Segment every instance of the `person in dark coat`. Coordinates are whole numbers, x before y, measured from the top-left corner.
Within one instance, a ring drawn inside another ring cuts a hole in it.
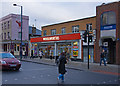
[[[59,74],[60,74],[58,78],[56,79],[60,80],[58,79],[62,79],[63,82],[64,80],[64,74],[67,72],[65,68],[65,64],[67,63],[65,55],[65,52],[62,52],[59,58],[58,67]]]
[[[102,62],[103,60],[104,62],[105,67],[106,65],[105,54],[105,50],[103,49],[101,54],[100,63],[100,67]]]

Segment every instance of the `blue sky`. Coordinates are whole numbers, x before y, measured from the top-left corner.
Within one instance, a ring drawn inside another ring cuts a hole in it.
[[[119,0],[1,0],[2,3],[0,3],[0,8],[3,8],[1,9],[0,10],[2,13],[1,15],[0,13],[0,18],[7,15],[11,13],[18,14],[20,14],[20,7],[14,7],[13,4],[15,3],[23,6],[23,15],[25,15],[29,16],[29,25],[33,26],[32,25],[34,24],[37,28],[39,28],[40,30],[41,26],[44,26],[57,23],[73,20],[89,17],[95,16],[96,14],[96,6],[101,5],[103,3],[107,3],[117,1]]]

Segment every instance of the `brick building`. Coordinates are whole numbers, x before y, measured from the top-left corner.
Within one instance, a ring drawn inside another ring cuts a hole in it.
[[[102,49],[105,49],[106,51],[106,55],[108,63],[116,64],[120,64],[120,2],[113,2],[115,3],[110,3],[106,4],[104,3],[96,8],[96,22],[97,36],[95,46],[95,50],[96,50],[95,52],[96,62],[99,62],[100,60],[100,53]]]
[[[56,24],[45,26],[42,27],[42,37],[38,38],[32,38],[31,41],[33,48],[40,49],[44,51],[45,52],[50,52],[52,49],[53,55],[57,56],[59,53],[60,52],[67,49],[71,54],[71,58],[74,59],[79,59],[84,62],[86,62],[88,61],[87,56],[88,56],[87,47],[87,43],[84,43],[82,40],[82,36],[86,29],[88,29],[87,27],[91,28],[92,26],[92,34],[95,36],[93,38],[94,42],[90,43],[90,53],[89,53],[91,57],[90,60],[90,62],[100,62],[100,54],[102,49],[104,49],[106,54],[106,59],[108,63],[113,64],[120,64],[120,2],[114,2],[112,3],[105,4],[104,2],[102,5],[96,7],[96,17],[93,17],[76,20],[72,21],[64,22]],[[49,56],[49,53],[47,53],[45,54]]]
[[[96,29],[96,17],[88,17],[90,18],[85,18],[71,21],[59,23],[58,24],[54,24],[45,26],[42,27],[42,37],[34,38],[31,39],[32,44],[32,48],[34,48],[34,52],[38,52],[39,48],[40,49],[45,53],[45,57],[49,57],[50,55],[49,51],[50,53],[51,51],[53,56],[58,56],[62,51],[66,51],[66,49],[69,53],[70,52],[71,59],[80,60],[86,62],[87,60],[87,50],[86,52],[87,47],[87,43],[85,43],[82,41],[82,37],[81,37],[82,35],[85,31],[87,26],[89,25],[91,28],[91,30]],[[91,57],[90,62],[94,62],[94,44],[92,43],[91,42],[90,47],[91,53],[90,51]]]

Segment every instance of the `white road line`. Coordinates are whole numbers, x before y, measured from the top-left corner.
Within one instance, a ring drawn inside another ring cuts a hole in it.
[[[18,80],[16,77],[14,80]]]
[[[36,78],[34,75],[32,78]]]
[[[27,79],[25,76],[24,79]]]
[[[39,76],[42,78],[43,76],[44,75]]]
[[[5,80],[6,83],[8,80]]]
[[[48,76],[50,76],[49,74]]]
[[[102,82],[105,84],[107,82]]]

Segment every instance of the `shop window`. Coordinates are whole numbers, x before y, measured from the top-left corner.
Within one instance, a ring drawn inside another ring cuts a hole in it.
[[[17,51],[19,51],[19,46],[17,46]]]
[[[80,32],[79,31],[79,25],[75,25],[77,26],[72,26],[72,33]]]
[[[115,12],[111,11],[107,12],[106,12],[101,15],[101,25],[103,26],[107,25],[116,24],[116,17]]]
[[[16,51],[16,43],[14,46],[14,51]]]
[[[45,36],[47,35],[47,31],[45,29],[43,32],[44,37]]]
[[[65,34],[67,32],[65,30],[67,29],[64,27],[61,29],[62,34]]]
[[[25,51],[25,47],[21,48],[24,50],[22,51]]]
[[[55,35],[56,33],[56,29],[52,29],[51,31],[51,35]]]

